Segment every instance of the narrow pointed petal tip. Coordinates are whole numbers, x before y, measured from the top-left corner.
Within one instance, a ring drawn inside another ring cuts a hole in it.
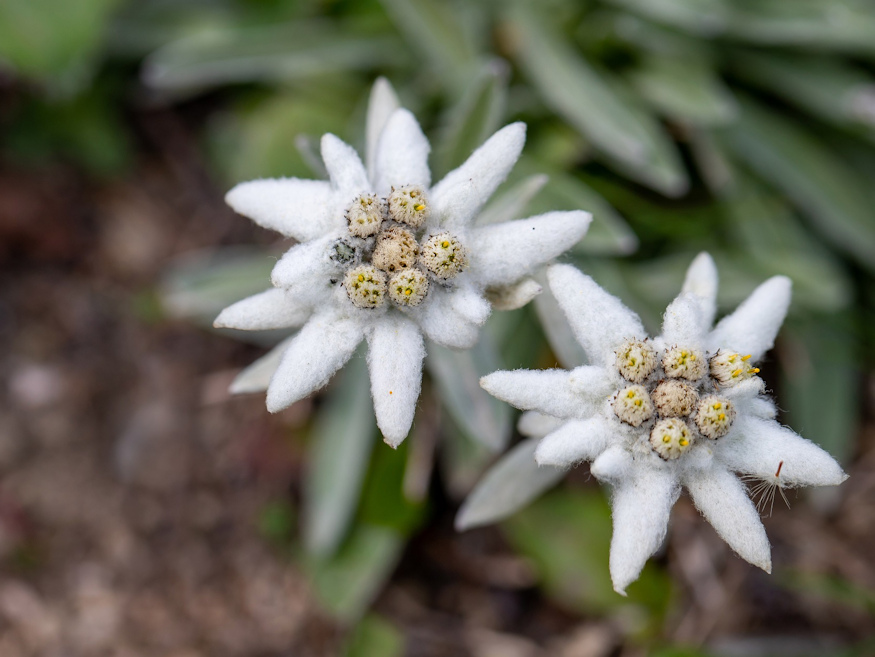
[[[365,168],[355,149],[331,133],[325,133],[321,140],[321,152],[325,166],[332,184],[334,188],[345,194],[357,194],[370,188]]]
[[[792,292],[792,281],[784,276],[776,276],[769,279],[756,288],[746,300],[731,314],[723,318],[716,326],[710,337],[712,349],[729,348],[744,354],[751,354],[754,362],[759,361],[772,346],[789,309]]]
[[[603,289],[591,278],[570,265],[558,264],[548,267],[547,276],[551,291],[568,320],[577,339],[593,364],[603,364],[620,342],[630,339],[644,339],[647,335],[639,317],[618,299]]]

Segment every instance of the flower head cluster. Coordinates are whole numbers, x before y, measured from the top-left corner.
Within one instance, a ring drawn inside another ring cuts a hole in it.
[[[234,209],[262,225],[300,241],[281,258],[272,273],[273,288],[228,307],[217,317],[216,326],[244,329],[292,328],[303,325],[298,334],[258,367],[273,372],[267,390],[267,408],[275,413],[320,388],[352,355],[361,340],[368,340],[371,388],[378,424],[388,444],[398,446],[410,429],[420,389],[425,336],[442,345],[459,349],[472,347],[492,308],[489,298],[514,298],[522,306],[541,290],[527,275],[581,240],[591,220],[586,212],[556,212],[500,224],[477,226],[474,222],[483,206],[514,165],[524,144],[525,126],[517,122],[500,130],[440,182],[432,186],[428,164],[429,144],[412,114],[399,106],[393,90],[383,79],[374,86],[367,118],[367,149],[364,163],[352,148],[330,133],[322,137],[321,152],[330,181],[290,179],[257,180],[237,185],[225,198]],[[253,391],[254,386],[238,385],[237,390]]]
[[[781,488],[808,485],[837,485],[846,478],[839,465],[822,449],[775,422],[776,406],[764,396],[764,385],[755,365],[771,347],[790,303],[790,281],[778,276],[762,284],[738,309],[711,328],[716,312],[717,272],[709,255],[701,254],[691,266],[681,294],[667,307],[660,337],[648,338],[638,316],[573,267],[555,264],[547,273],[550,286],[592,364],[569,371],[502,371],[482,378],[481,385],[492,394],[522,409],[542,413],[521,418],[521,431],[543,437],[534,452],[537,463],[565,468],[589,460],[593,476],[611,486],[614,529],[609,567],[616,590],[622,593],[638,576],[646,560],[658,549],[666,533],[670,509],[685,486],[699,510],[740,556],[769,572],[771,564],[769,543],[756,508],[735,473]]]

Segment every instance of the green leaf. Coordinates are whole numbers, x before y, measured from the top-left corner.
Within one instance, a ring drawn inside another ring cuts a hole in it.
[[[652,56],[645,58],[641,65],[630,73],[630,81],[639,93],[658,111],[673,119],[705,126],[726,124],[735,119],[737,108],[732,94],[705,58],[694,59]]]
[[[358,623],[342,652],[342,657],[402,657],[405,643],[403,634],[391,623],[382,617],[375,614],[369,614]]]
[[[727,143],[737,158],[745,162],[763,178],[779,188],[815,225],[823,237],[855,257],[862,264],[875,270],[875,222],[871,221],[872,209],[863,190],[865,183],[830,150],[785,117],[780,117],[749,100],[744,101],[739,122],[725,131]]]
[[[285,82],[316,78],[344,71],[367,71],[393,64],[399,47],[395,38],[356,36],[325,23],[299,21],[285,24],[250,27],[231,26],[196,33],[169,44],[152,53],[144,64],[143,79],[151,87],[168,93],[189,94],[228,84],[250,82]]]
[[[270,273],[277,260],[253,248],[229,247],[192,253],[176,259],[168,268],[161,283],[161,298],[164,309],[172,317],[195,320],[210,326],[218,313],[228,305],[264,290],[270,286]]]
[[[634,179],[669,196],[681,195],[688,187],[687,177],[675,147],[654,117],[637,105],[636,101],[620,82],[597,70],[572,48],[559,32],[548,27],[542,17],[523,4],[515,4],[509,14],[510,27],[516,46],[514,55],[533,85],[539,92],[547,105],[562,116],[583,134],[619,169]]]
[[[432,171],[435,179],[439,179],[448,172],[460,165],[499,127],[505,112],[509,71],[507,63],[499,59],[494,59],[483,67],[466,88],[458,102],[450,108],[443,120],[443,127],[439,132],[433,159]]]
[[[608,0],[611,4],[631,10],[655,21],[683,29],[700,36],[709,37],[722,33],[729,27],[732,7],[723,0]]]
[[[375,438],[375,422],[371,399],[366,361],[361,350],[348,363],[318,412],[315,423],[309,437],[310,451],[304,484],[303,528],[304,544],[311,553],[318,556],[328,556],[336,550],[347,530],[357,507]]]
[[[729,60],[735,73],[743,79],[770,93],[777,95],[820,118],[840,127],[850,128],[871,140],[875,139],[875,79],[864,71],[837,58],[797,54],[792,55],[771,53],[767,56],[739,50],[734,52]]]
[[[305,560],[304,565],[309,573],[313,589],[320,603],[337,618],[344,622],[351,622],[360,618],[384,585],[399,560],[404,544],[402,536],[394,529],[359,523],[353,530],[334,557],[328,560]]]
[[[532,200],[541,190],[550,178],[544,174],[535,174],[524,179],[505,191],[495,195],[485,208],[475,220],[476,225],[485,225],[515,220],[523,217],[526,209]]]
[[[516,551],[532,560],[538,569],[546,592],[556,603],[577,613],[602,613],[632,604],[643,606],[649,613],[649,623],[656,626],[667,609],[672,591],[670,578],[651,563],[646,565],[639,579],[628,588],[629,598],[623,598],[614,592],[608,568],[611,533],[610,509],[603,496],[597,491],[573,491],[561,489],[547,494],[503,523],[501,527]]]
[[[567,474],[566,470],[549,466],[539,466],[534,457],[540,438],[535,437],[524,440],[506,453],[483,477],[478,485],[465,501],[457,514],[455,524],[457,530],[462,531],[475,527],[491,524],[507,518],[528,504],[544,492],[558,483]]]
[[[427,500],[411,500],[406,497],[403,488],[410,446],[406,440],[396,451],[381,444],[373,454],[363,491],[357,518],[362,523],[389,528],[404,536],[408,535],[420,525],[425,515]]]
[[[437,386],[442,403],[462,431],[488,448],[499,452],[506,445],[512,431],[510,407],[480,389],[479,380],[483,376],[502,367],[494,345],[487,335],[483,334],[475,347],[466,351],[456,351],[431,343],[425,362],[426,368]]]
[[[444,483],[453,500],[462,500],[473,488],[490,462],[495,458],[495,451],[469,437],[457,428],[451,418],[445,415],[441,428],[441,441],[439,453],[440,465]]]
[[[435,0],[381,0],[388,16],[396,25],[402,37],[406,39],[411,47],[419,51],[429,62],[434,73],[442,78],[446,85],[462,87],[470,71],[474,69],[477,61],[477,54],[470,40],[467,36],[464,22],[460,20],[460,12],[465,5],[447,1],[439,2]]]
[[[111,12],[116,4],[117,0],[78,0],[74,3],[63,0],[3,0],[0,4],[0,61],[6,60],[19,74],[46,82],[63,95],[67,95],[85,85],[100,48],[101,40]]]
[[[322,92],[308,88],[307,92],[271,95],[262,101],[238,106],[235,111],[218,118],[208,126],[208,135],[214,159],[228,184],[265,177],[294,177],[313,178],[315,167],[322,168],[321,158],[314,147],[317,137],[327,132],[342,134],[347,123],[350,104],[354,102],[353,97],[330,90]]]
[[[848,463],[854,449],[860,408],[860,383],[862,375],[858,341],[849,338],[849,334],[853,335],[850,317],[845,313],[840,315],[820,316],[804,321],[791,321],[783,328],[780,346],[781,376],[780,380],[781,402],[786,412],[786,420],[797,432],[821,446],[841,462]]]

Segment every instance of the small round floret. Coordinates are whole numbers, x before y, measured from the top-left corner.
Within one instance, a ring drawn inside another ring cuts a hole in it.
[[[348,271],[344,278],[343,284],[349,298],[356,307],[372,309],[381,307],[385,302],[387,289],[386,276],[383,272],[370,265],[361,265]]]
[[[700,433],[706,437],[715,440],[724,436],[728,433],[736,414],[733,404],[729,400],[713,395],[702,398],[698,406],[695,421]]]
[[[349,232],[357,237],[366,238],[377,233],[384,218],[385,210],[384,204],[374,193],[366,193],[358,196],[346,210],[346,216]]]
[[[421,227],[428,215],[428,200],[424,190],[420,186],[410,185],[398,187],[393,187],[387,201],[389,218],[397,222],[405,224],[415,228]]]
[[[651,397],[659,416],[664,418],[671,417],[685,417],[690,415],[695,408],[698,396],[694,388],[688,384],[678,380],[670,379],[660,382],[652,392]]]
[[[731,386],[750,378],[759,373],[759,369],[749,364],[752,355],[742,356],[735,352],[721,349],[709,361],[711,375],[721,386]]]
[[[704,355],[700,350],[683,347],[675,346],[666,350],[663,356],[663,366],[666,376],[673,378],[681,378],[691,381],[697,381],[705,374],[707,365]]]
[[[689,426],[682,420],[678,418],[669,418],[658,421],[651,431],[649,439],[651,446],[662,459],[667,460],[676,459],[689,450],[696,438]]]
[[[612,402],[614,412],[620,420],[634,427],[638,427],[653,416],[653,404],[645,388],[640,385],[630,385],[617,392]]]
[[[457,238],[447,231],[430,236],[421,247],[420,261],[425,268],[440,280],[450,280],[466,269],[468,262],[467,250]]]
[[[425,298],[428,292],[429,284],[427,276],[420,270],[416,268],[408,268],[395,273],[388,281],[388,291],[390,299],[399,306],[418,306]]]
[[[615,351],[617,369],[623,378],[634,383],[641,383],[656,369],[656,353],[648,343],[640,340],[628,340]]]
[[[419,249],[416,239],[410,231],[398,226],[392,226],[378,234],[375,248],[372,257],[372,264],[378,268],[391,274],[401,269],[411,267],[415,264]]]
[[[360,255],[354,244],[346,239],[339,239],[332,244],[329,254],[330,259],[342,267],[348,267],[354,265],[360,259]]]

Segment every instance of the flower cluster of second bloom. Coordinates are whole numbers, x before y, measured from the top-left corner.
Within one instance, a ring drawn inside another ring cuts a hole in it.
[[[267,387],[267,409],[277,411],[321,388],[366,338],[372,394],[378,425],[389,445],[397,446],[409,432],[420,391],[426,337],[439,344],[458,349],[471,348],[492,309],[520,308],[542,290],[528,275],[582,239],[591,219],[586,212],[556,212],[495,225],[477,225],[476,216],[520,156],[526,129],[517,122],[502,129],[434,187],[427,162],[429,145],[412,114],[403,109],[386,81],[377,81],[368,110],[366,161],[333,134],[322,137],[322,156],[331,181],[288,179],[254,181],[236,186],[226,197],[231,206],[258,223],[300,241],[283,256],[272,272],[273,288],[224,309],[215,325],[250,330],[303,327],[253,368],[273,374]],[[460,525],[471,525],[484,505],[510,512],[555,478],[538,472],[534,462],[563,469],[588,460],[594,477],[611,486],[614,526],[609,566],[616,590],[623,593],[664,539],[670,510],[683,485],[699,509],[738,554],[768,571],[771,566],[769,545],[757,511],[735,472],[758,480],[766,486],[836,485],[846,477],[829,454],[780,425],[755,365],[772,345],[789,305],[790,281],[779,276],[764,283],[737,310],[712,328],[716,310],[717,272],[709,256],[703,253],[691,266],[682,294],[667,308],[661,335],[650,340],[637,316],[573,267],[554,264],[547,273],[551,289],[591,362],[574,370],[494,372],[480,381],[486,391],[524,410],[520,430],[541,440],[527,461],[513,455],[488,475],[463,508]],[[248,375],[231,387],[236,393],[265,389]],[[504,487],[491,485],[504,476]]]

